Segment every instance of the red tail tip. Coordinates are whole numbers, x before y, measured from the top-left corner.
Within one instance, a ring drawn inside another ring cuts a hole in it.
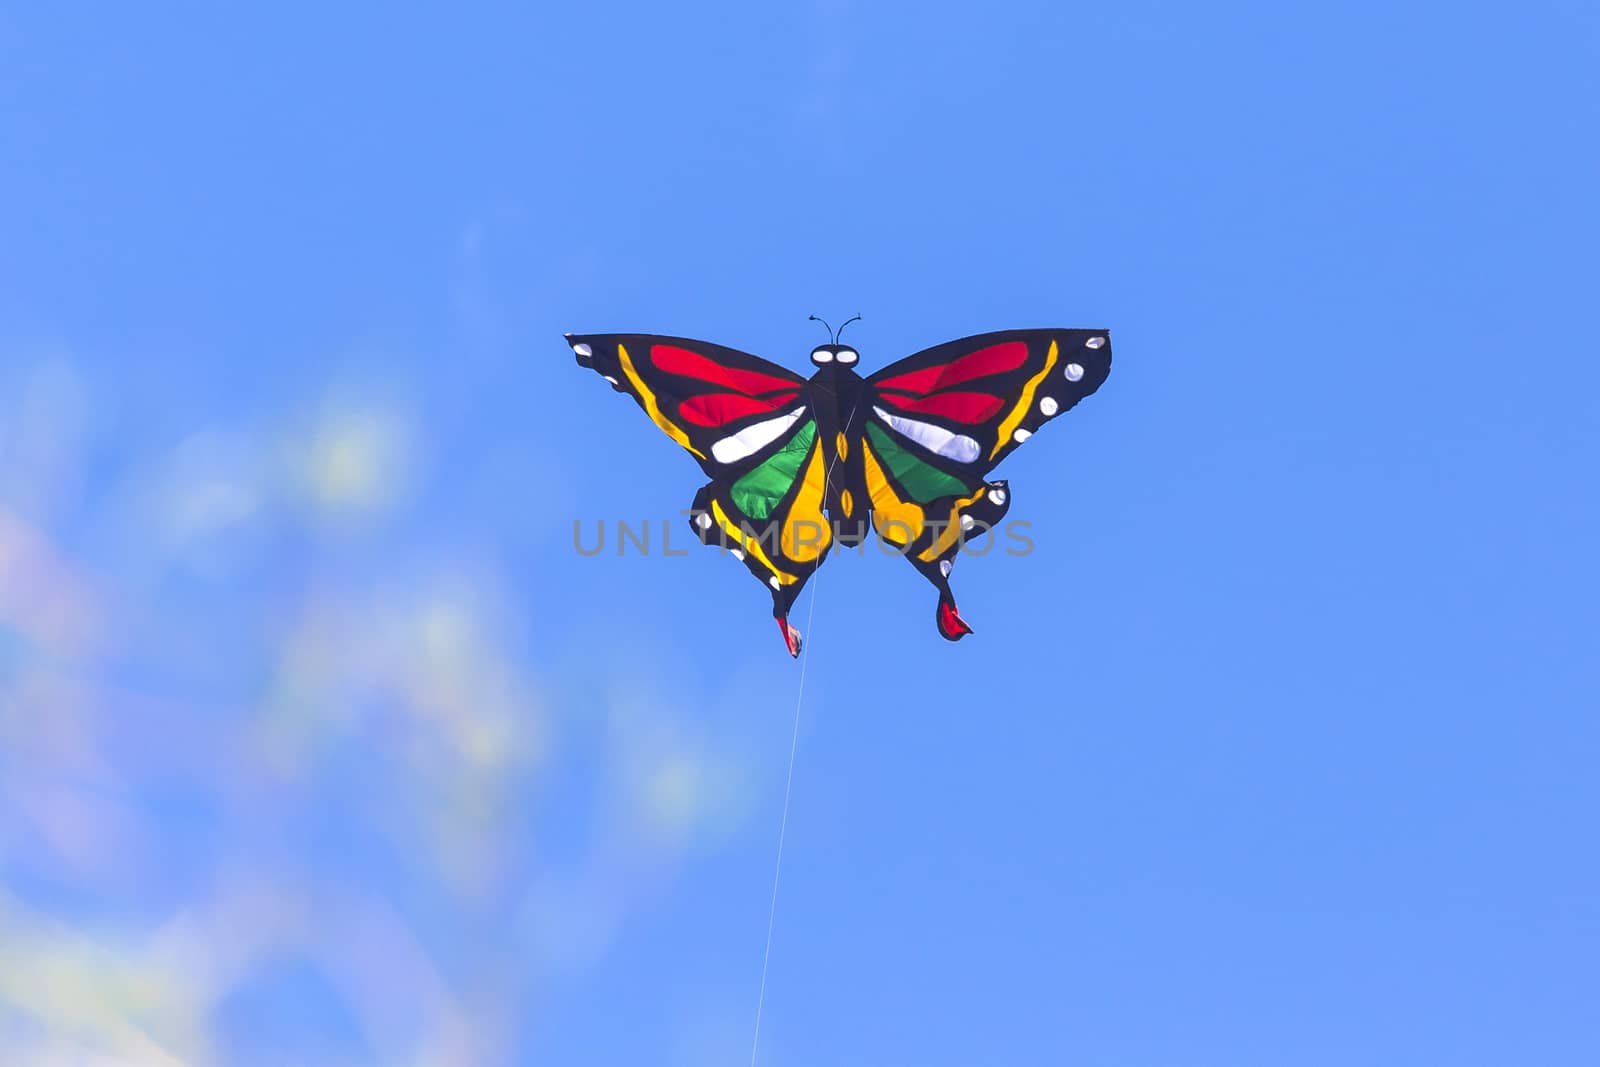
[[[798,658],[802,645],[802,638],[800,632],[794,627],[788,624],[787,620],[779,617],[777,621],[787,649],[792,657]]]
[[[960,616],[953,602],[940,602],[938,612],[938,624],[942,636],[949,640],[955,641],[973,632],[972,628]]]

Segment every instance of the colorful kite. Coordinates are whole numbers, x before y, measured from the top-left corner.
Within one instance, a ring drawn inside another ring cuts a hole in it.
[[[701,543],[723,546],[768,588],[787,649],[798,657],[802,638],[787,616],[800,591],[834,546],[856,547],[870,527],[938,589],[937,630],[952,642],[973,631],[958,613],[948,581],[967,533],[997,527],[1011,506],[1009,483],[984,476],[1036,430],[1095,391],[1110,373],[1111,348],[1106,330],[1041,329],[992,332],[929,348],[864,378],[857,373],[858,353],[830,330],[830,342],[811,351],[815,372],[809,380],[755,356],[702,341],[641,334],[566,335],[579,364],[602,374],[615,391],[629,394],[665,433],[693,455],[711,480],[694,497],[690,523]]]

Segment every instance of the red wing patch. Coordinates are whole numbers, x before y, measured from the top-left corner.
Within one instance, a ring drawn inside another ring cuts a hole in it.
[[[876,383],[880,389],[892,389],[921,394],[927,394],[978,378],[1014,370],[1026,361],[1028,350],[1027,343],[1020,341],[1012,341],[991,346],[968,354],[944,364],[913,371]]]
[[[997,413],[1004,404],[1001,398],[983,393],[960,391],[950,391],[917,398],[890,393],[880,393],[882,399],[906,411],[941,417],[968,424],[981,424]]]
[[[711,427],[720,426],[754,414],[768,414],[779,409],[796,397],[797,393],[792,391],[765,399],[731,393],[718,393],[704,394],[685,400],[678,405],[678,413],[688,422],[701,426]]]
[[[678,347],[666,345],[653,345],[651,351],[651,358],[656,367],[666,372],[696,379],[750,396],[780,390],[794,390],[797,382],[778,378],[761,373],[725,366],[703,355]]]

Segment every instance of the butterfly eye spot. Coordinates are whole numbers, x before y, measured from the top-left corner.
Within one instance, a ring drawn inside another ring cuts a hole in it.
[[[850,349],[842,349],[837,354],[837,361],[843,364],[854,364],[858,359],[858,353]]]
[[[820,348],[813,351],[811,355],[812,362],[821,364],[834,361],[834,354],[830,350]]]
[[[1040,400],[1040,411],[1047,417],[1053,416],[1059,411],[1059,406],[1056,400],[1052,397],[1046,396]]]
[[[1080,365],[1076,363],[1068,363],[1064,369],[1064,373],[1067,380],[1074,382],[1081,380],[1084,374],[1084,368]]]
[[[1105,343],[1106,338],[1099,336],[1088,338],[1085,344],[1088,349],[1100,349]]]

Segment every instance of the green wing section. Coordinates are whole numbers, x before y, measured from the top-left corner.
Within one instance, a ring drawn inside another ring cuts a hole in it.
[[[865,427],[871,443],[898,483],[919,503],[926,504],[943,497],[959,497],[967,495],[972,489],[965,483],[929,464],[899,446],[889,434],[874,423],[869,422]]]
[[[766,519],[775,511],[798,479],[816,438],[816,423],[808,420],[800,426],[785,444],[766,460],[735,481],[730,488],[730,496],[736,507],[751,519]]]

